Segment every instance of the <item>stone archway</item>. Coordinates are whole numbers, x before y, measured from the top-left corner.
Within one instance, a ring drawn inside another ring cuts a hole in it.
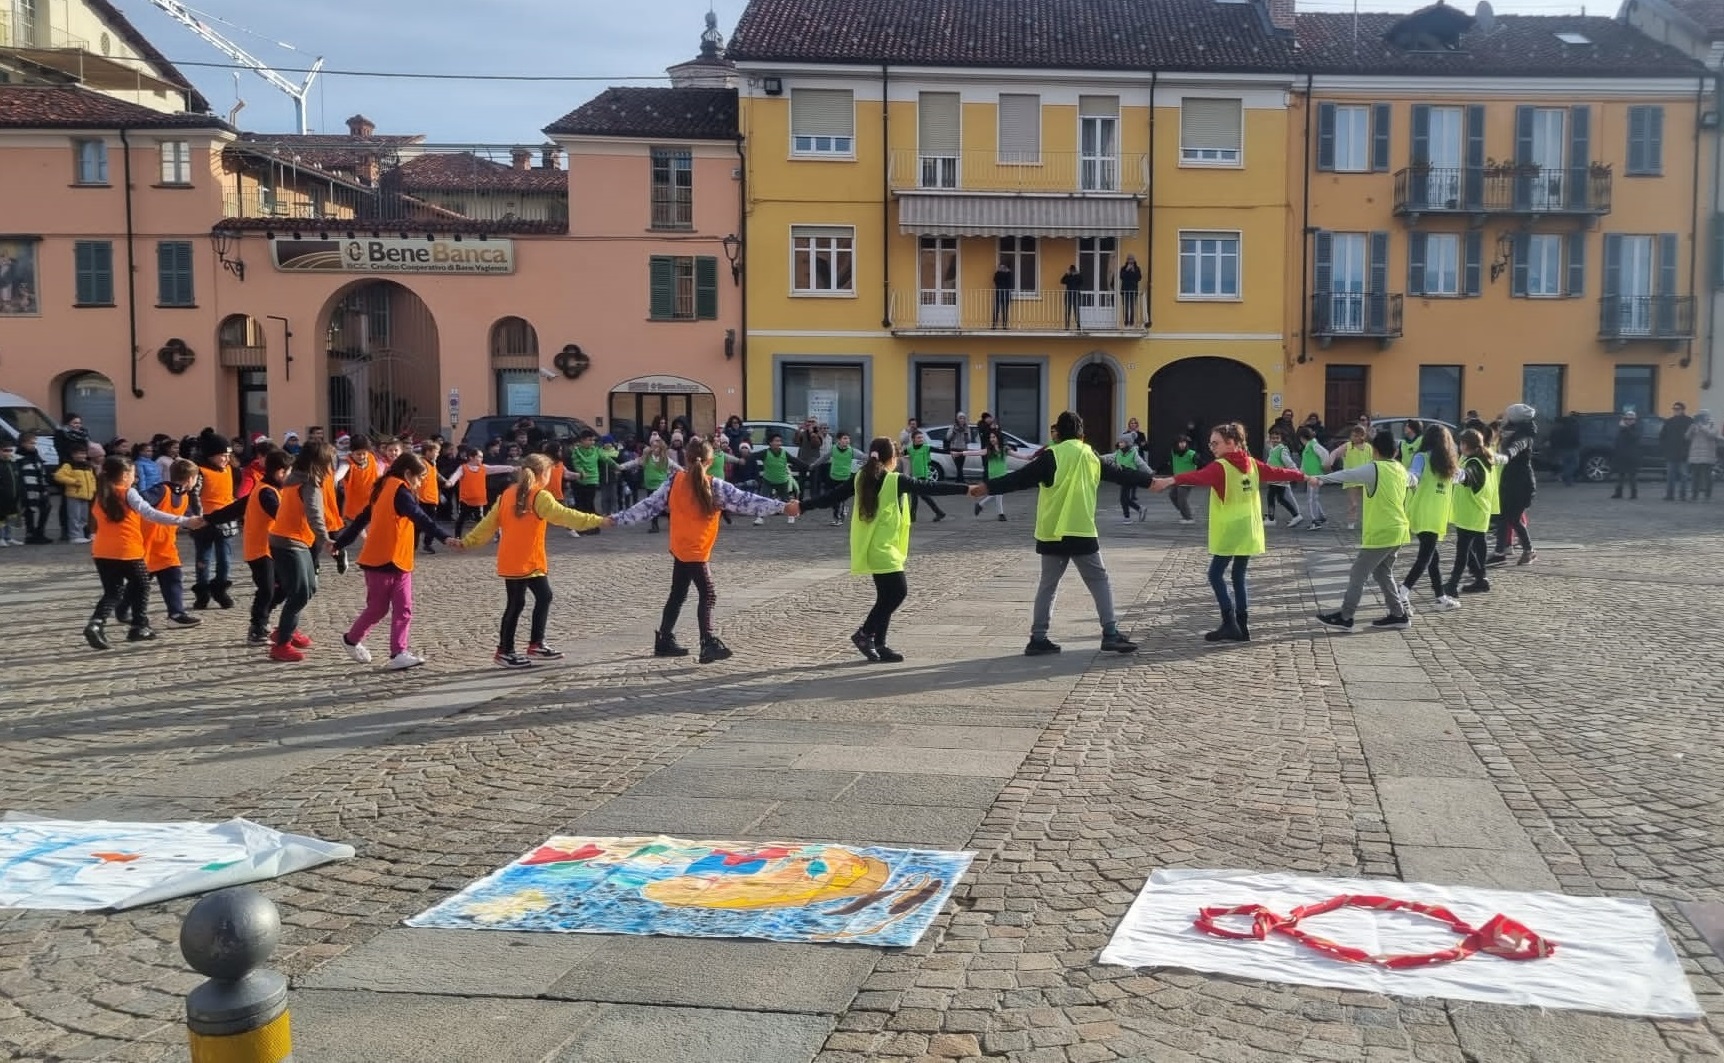
[[[1121,426],[1121,384],[1124,378],[1117,363],[1099,350],[1084,357],[1073,367],[1070,392],[1072,408],[1084,420],[1086,441],[1103,454],[1112,450],[1114,439]]]
[[[541,412],[541,377],[539,371],[539,343],[536,330],[526,319],[516,316],[500,318],[491,328],[489,338],[489,362],[496,390],[496,409],[499,415],[520,416],[538,416]]]
[[[1148,401],[1151,451],[1150,460],[1159,464],[1165,458],[1177,436],[1194,420],[1201,437],[1191,440],[1195,449],[1207,448],[1207,431],[1219,422],[1238,421],[1244,425],[1254,453],[1260,453],[1264,427],[1266,389],[1261,373],[1244,363],[1222,357],[1195,357],[1177,360],[1161,368],[1151,377]]]
[[[412,290],[393,280],[358,281],[333,295],[323,310],[329,433],[333,437],[342,433],[365,432],[375,436],[432,435],[441,429],[440,347],[436,322],[427,305]]]

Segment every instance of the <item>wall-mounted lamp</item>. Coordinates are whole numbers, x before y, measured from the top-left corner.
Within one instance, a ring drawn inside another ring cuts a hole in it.
[[[726,258],[730,265],[734,283],[740,285],[743,268],[740,257],[743,245],[741,239],[734,233],[725,236],[721,241],[721,245]]]
[[[212,230],[210,237],[213,249],[224,269],[231,273],[242,283],[245,278],[245,263],[236,256],[231,259],[227,255],[234,250],[239,240],[238,235],[225,230]]]
[[[724,355],[727,360],[734,359],[736,352],[736,329],[727,329],[725,333],[724,342]]]
[[[1497,237],[1497,254],[1490,267],[1490,278],[1493,283],[1499,279],[1501,275],[1509,269],[1513,262],[1515,243],[1515,238],[1512,233],[1504,231]]]

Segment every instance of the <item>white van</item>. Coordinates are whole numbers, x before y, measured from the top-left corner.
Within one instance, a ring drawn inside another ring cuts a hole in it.
[[[0,390],[0,438],[6,438],[15,444],[22,432],[34,432],[37,436],[37,448],[44,465],[51,470],[59,464],[54,437],[58,426],[54,420],[24,397]]]

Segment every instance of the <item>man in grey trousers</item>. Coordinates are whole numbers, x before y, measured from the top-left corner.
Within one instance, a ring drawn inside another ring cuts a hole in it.
[[[1340,610],[1317,615],[1317,621],[1329,627],[1351,632],[1367,578],[1376,580],[1389,611],[1388,615],[1371,623],[1371,628],[1401,630],[1412,626],[1405,587],[1394,578],[1393,569],[1400,547],[1409,540],[1410,526],[1406,506],[1410,483],[1416,482],[1397,459],[1398,445],[1390,432],[1380,431],[1372,441],[1374,461],[1348,469],[1306,479],[1313,488],[1328,483],[1360,483],[1364,485],[1363,514],[1361,525],[1361,549],[1350,571],[1348,586]]]

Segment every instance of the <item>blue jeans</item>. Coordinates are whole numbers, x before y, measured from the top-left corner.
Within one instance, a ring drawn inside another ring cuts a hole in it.
[[[1666,460],[1666,499],[1674,497],[1686,498],[1688,490],[1688,468],[1685,461]]]
[[[1248,608],[1246,581],[1247,566],[1250,560],[1249,555],[1229,556],[1212,556],[1208,571],[1208,578],[1223,613],[1234,611],[1245,612]],[[1230,601],[1225,574],[1230,563],[1232,567],[1233,600]]]
[[[218,534],[212,539],[201,539],[195,542],[195,587],[206,587],[216,583],[226,585],[230,583],[230,562],[229,539]]]

